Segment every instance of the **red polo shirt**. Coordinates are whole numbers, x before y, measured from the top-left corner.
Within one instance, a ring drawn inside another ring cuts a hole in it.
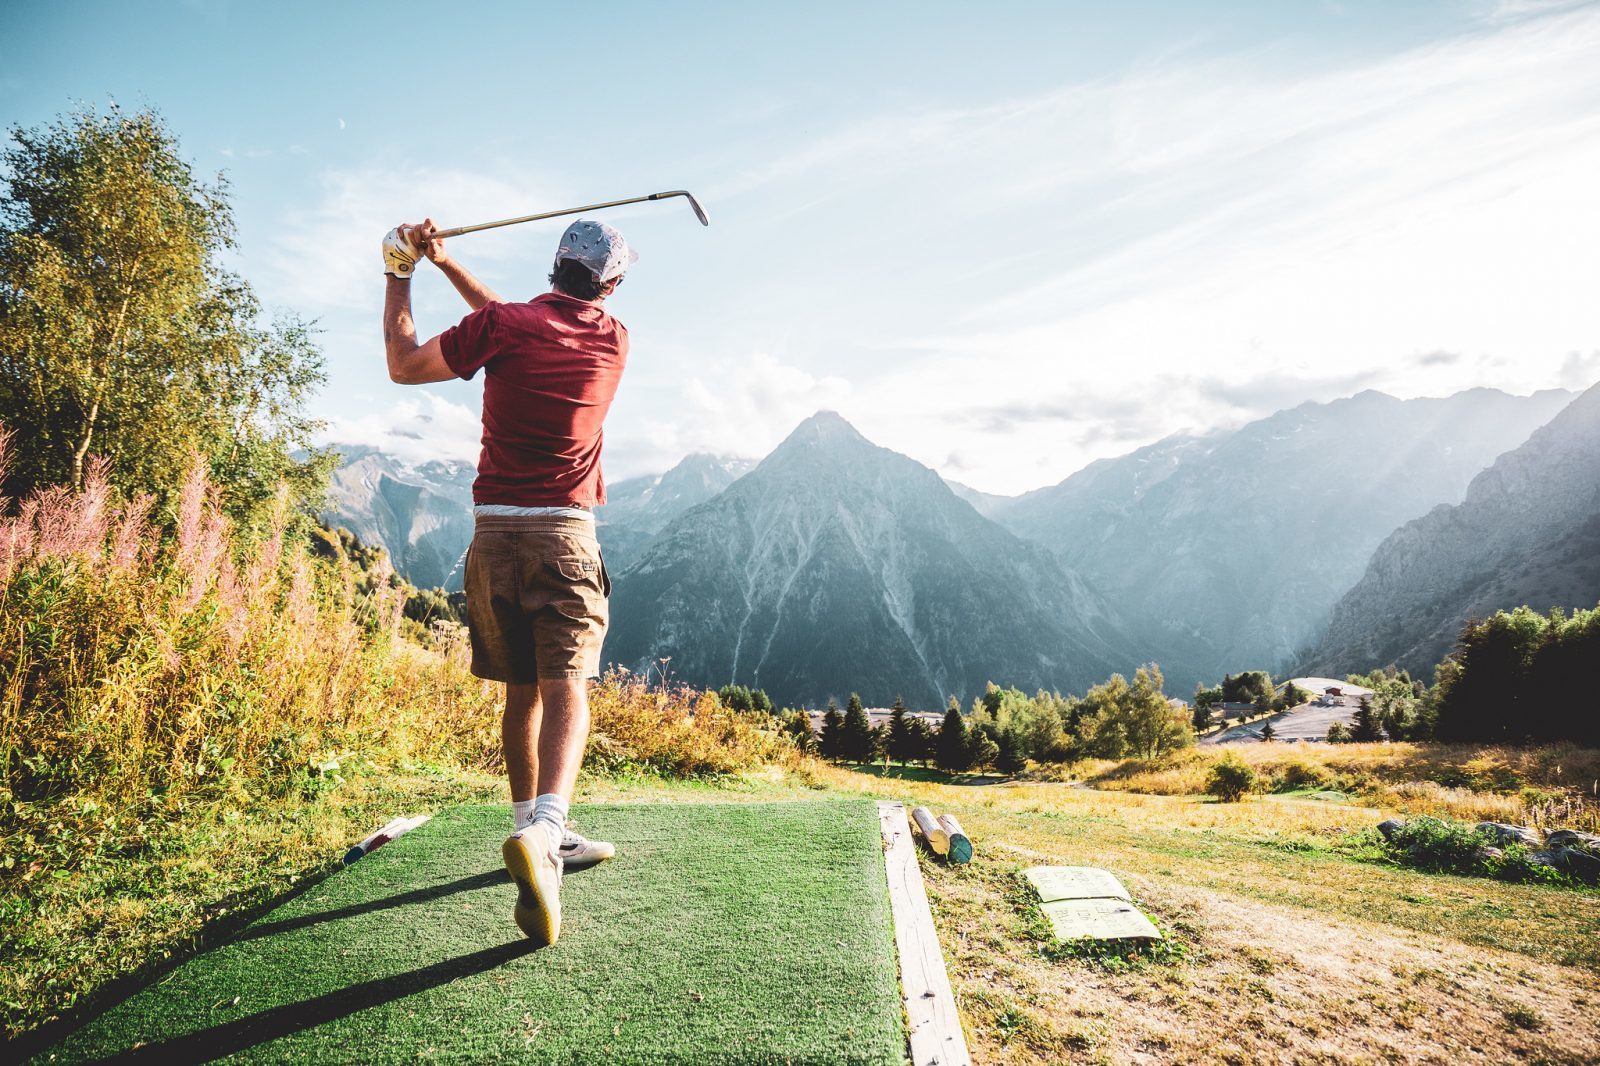
[[[489,303],[440,335],[445,364],[462,379],[471,379],[481,367],[485,371],[482,448],[473,494],[475,503],[521,506],[598,506],[606,500],[600,461],[604,419],[616,392],[629,353],[626,328],[603,310],[601,304],[551,292],[524,303]]]

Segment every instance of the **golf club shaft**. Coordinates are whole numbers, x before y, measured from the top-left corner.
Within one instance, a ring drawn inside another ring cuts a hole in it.
[[[503,220],[436,231],[433,235],[433,239],[442,239],[478,231],[630,204],[656,200],[671,197],[686,196],[694,203],[692,196],[686,190],[673,190],[638,197],[534,214]],[[696,204],[696,215],[701,214]]]

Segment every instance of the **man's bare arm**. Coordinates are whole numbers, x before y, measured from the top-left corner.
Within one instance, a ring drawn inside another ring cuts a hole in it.
[[[477,310],[490,302],[503,302],[500,296],[479,280],[446,252],[444,240],[430,238],[435,225],[430,218],[420,225],[417,236],[424,254],[450,281],[457,291],[472,310]]]
[[[386,291],[383,325],[387,362],[391,380],[405,384],[418,384],[444,381],[457,377],[445,362],[438,335],[421,344],[417,343],[415,326],[411,310],[410,280],[389,276],[386,280]]]

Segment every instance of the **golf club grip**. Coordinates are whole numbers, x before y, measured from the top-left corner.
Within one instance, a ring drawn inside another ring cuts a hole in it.
[[[443,239],[478,231],[613,207],[679,196],[689,197],[693,203],[693,197],[685,190],[672,190],[643,196],[530,215],[509,219],[435,231],[431,239]],[[697,216],[701,215],[700,210],[696,207]]]

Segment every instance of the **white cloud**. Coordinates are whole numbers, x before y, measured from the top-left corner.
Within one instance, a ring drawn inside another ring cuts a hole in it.
[[[674,250],[680,217],[648,214],[656,238],[638,282],[616,300],[633,333],[634,356],[607,430],[608,475],[662,470],[691,449],[758,457],[815,409],[837,407],[869,436],[988,491],[1021,492],[1179,429],[1231,424],[1298,402],[1378,387],[1404,397],[1488,385],[1515,391],[1588,385],[1600,371],[1600,305],[1590,292],[1600,271],[1600,217],[1591,187],[1600,168],[1600,8],[1509,0],[1477,9],[1469,31],[1372,61],[1338,61],[1289,44],[1221,58],[1192,48],[1147,58],[1115,75],[970,107],[894,107],[830,129],[770,122],[709,148],[701,169],[728,175],[699,189],[718,222]],[[373,349],[382,287],[377,278],[377,240],[394,222],[430,211],[442,223],[477,221],[587,198],[498,160],[485,171],[348,169],[327,174],[320,202],[286,223],[260,287],[267,300],[350,321],[348,349]],[[472,263],[489,282],[544,266],[517,230],[471,237]],[[415,295],[425,332],[461,313],[446,285],[426,284]]]
[[[768,352],[743,358],[714,360],[685,378],[672,373],[630,369],[608,423],[607,466],[621,477],[665,469],[686,454],[696,451],[757,459],[772,449],[801,421],[821,409],[842,409],[848,414],[853,389],[842,377],[815,374],[784,362]]]
[[[487,174],[448,169],[368,167],[332,170],[322,175],[320,201],[285,217],[253,276],[269,301],[293,306],[307,314],[356,309],[375,320],[382,301],[380,244],[385,232],[401,222],[419,222],[430,214],[440,226],[468,224],[524,213],[542,199],[532,183]],[[524,253],[524,245],[495,231],[471,236],[472,261],[486,279]]]
[[[367,409],[362,413],[331,417],[319,440],[321,444],[353,444],[373,447],[413,464],[434,460],[449,459],[475,463],[478,457],[481,423],[478,411],[423,390],[386,403],[375,397],[358,397],[358,402]]]
[[[1600,10],[1521,5],[1500,24],[1365,65],[1309,72],[1268,70],[1260,56],[1153,63],[1119,78],[988,109],[907,116],[903,128],[880,116],[744,174],[729,193],[827,187],[835,200],[867,199],[866,187],[896,182],[872,216],[870,249],[903,248],[907,286],[941,286],[937,271],[973,261],[961,299],[878,318],[929,323],[925,333],[870,336],[868,348],[912,353],[882,370],[851,373],[867,434],[933,464],[959,454],[963,479],[990,491],[1021,491],[1179,428],[1259,416],[1291,403],[1376,387],[1402,395],[1438,394],[1482,384],[1518,392],[1583,382],[1600,329],[1592,279],[1600,274],[1600,212],[1594,211],[1593,176],[1600,172]],[[1418,358],[1440,350],[1459,354],[1452,360]],[[878,304],[909,303],[891,289]]]

